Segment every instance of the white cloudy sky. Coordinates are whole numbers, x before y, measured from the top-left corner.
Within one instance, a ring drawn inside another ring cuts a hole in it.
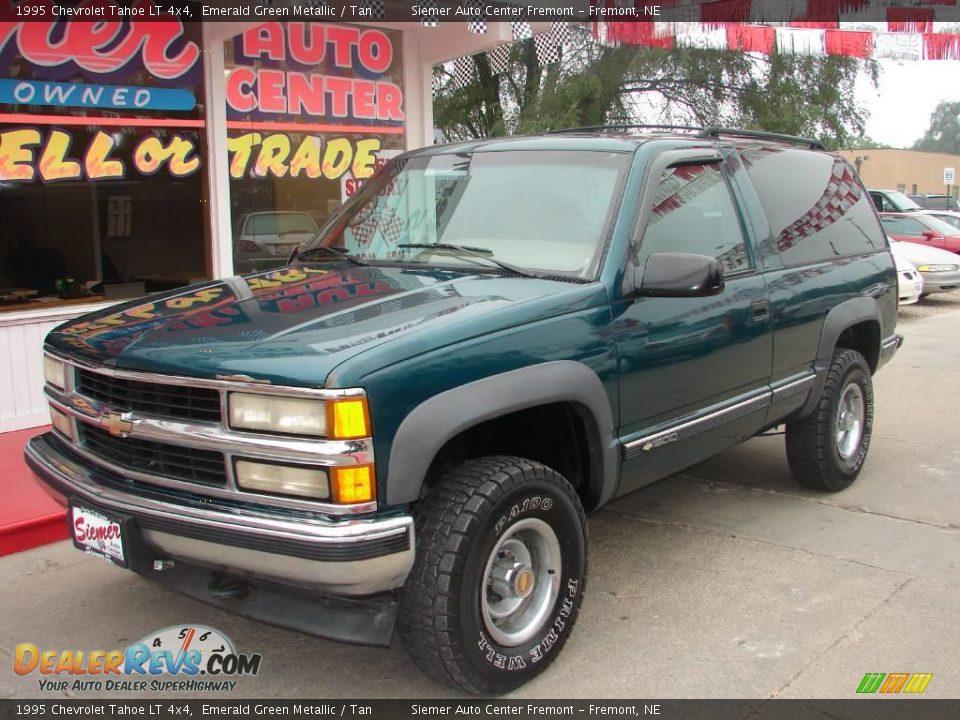
[[[874,87],[866,76],[860,78],[857,89],[857,97],[871,114],[866,127],[867,135],[879,142],[896,147],[908,147],[921,137],[928,127],[931,114],[940,101],[960,101],[960,61],[933,60],[919,61],[880,60],[881,74],[878,86]]]

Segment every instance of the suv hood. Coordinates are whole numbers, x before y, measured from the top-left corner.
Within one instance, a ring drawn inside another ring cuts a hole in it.
[[[321,264],[298,264],[264,273],[229,278],[115,306],[59,326],[46,337],[47,346],[69,356],[122,369],[207,378],[242,375],[281,384],[322,387],[330,371],[345,360],[402,335],[422,333],[421,351],[581,307],[597,292],[597,286],[556,280],[474,274],[463,271]]]

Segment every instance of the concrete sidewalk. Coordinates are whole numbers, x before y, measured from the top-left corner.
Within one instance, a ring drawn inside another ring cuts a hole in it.
[[[960,388],[960,310],[902,324],[907,344],[876,379],[877,419],[868,463],[854,487],[840,494],[824,495],[800,489],[789,476],[781,437],[757,438],[687,472],[622,499],[591,518],[591,567],[586,597],[577,629],[556,663],[537,680],[515,693],[516,698],[852,697],[865,672],[933,672],[925,697],[960,698],[960,453],[956,420]],[[203,623],[223,631],[241,651],[262,653],[262,674],[241,681],[234,697],[285,698],[456,697],[419,673],[399,646],[384,650],[337,645],[236,617],[156,587],[145,580],[58,544],[0,559],[0,697],[57,697],[39,690],[36,674],[22,679],[12,672],[13,645],[29,641],[45,649],[117,649],[167,625]],[[150,697],[146,694],[77,693],[76,697]]]

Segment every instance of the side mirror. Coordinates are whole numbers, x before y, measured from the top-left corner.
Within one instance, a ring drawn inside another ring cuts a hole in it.
[[[934,231],[929,229],[922,231],[922,236],[930,240],[934,240],[939,238],[939,235]]]
[[[649,297],[704,297],[719,294],[725,287],[722,267],[718,259],[705,255],[686,253],[654,253],[649,256],[643,269],[636,271],[634,286],[638,295]]]

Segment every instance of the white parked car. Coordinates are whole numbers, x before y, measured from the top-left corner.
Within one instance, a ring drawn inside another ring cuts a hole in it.
[[[238,221],[239,232],[235,242],[235,270],[241,273],[283,265],[292,250],[313,238],[320,229],[312,216],[305,212],[289,211],[258,211],[245,214]]]
[[[938,248],[907,242],[890,239],[891,250],[897,263],[897,268],[899,273],[901,261],[905,261],[915,266],[923,281],[923,295],[960,289],[960,258],[957,254]]]
[[[894,258],[898,275],[898,304],[902,306],[912,304],[918,302],[923,292],[923,279],[917,269],[913,264],[894,253]]]

